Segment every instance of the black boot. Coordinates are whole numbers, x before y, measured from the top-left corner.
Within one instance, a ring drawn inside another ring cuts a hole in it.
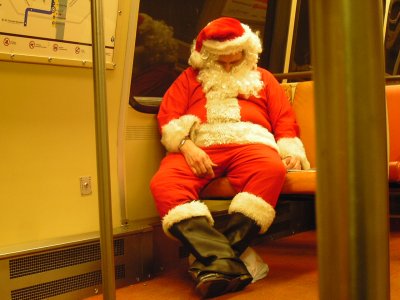
[[[169,232],[181,241],[184,246],[195,256],[196,260],[191,266],[189,270],[196,281],[196,290],[205,298],[215,297],[230,292],[236,291],[242,289],[253,280],[243,262],[236,256],[226,237],[209,224],[206,218],[202,217],[193,217],[176,223],[169,228]]]
[[[239,212],[235,212],[230,215],[230,219],[226,227],[222,231],[229,241],[231,246],[235,253],[238,257],[244,252],[249,245],[252,240],[259,234],[260,230],[260,226],[252,219]]]

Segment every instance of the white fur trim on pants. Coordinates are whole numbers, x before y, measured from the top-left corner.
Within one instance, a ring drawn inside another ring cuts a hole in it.
[[[194,201],[183,204],[179,205],[173,208],[163,217],[162,222],[162,226],[165,234],[171,238],[176,239],[170,234],[169,230],[174,224],[187,219],[194,217],[205,216],[211,226],[215,223],[210,212],[207,206],[203,203],[199,201]]]
[[[260,197],[256,196],[253,194],[246,192],[241,192],[236,195],[233,199],[231,203],[228,211],[230,214],[236,212],[241,213],[255,221],[260,227],[260,234],[265,233],[268,229],[272,223],[275,217],[275,209],[268,203]]]

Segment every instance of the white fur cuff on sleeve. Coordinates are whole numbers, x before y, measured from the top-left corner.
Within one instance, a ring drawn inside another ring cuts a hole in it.
[[[179,152],[178,146],[182,140],[187,136],[191,134],[191,130],[196,123],[200,123],[200,119],[196,116],[192,115],[184,115],[179,118],[171,120],[170,122],[162,127],[162,135],[161,142],[165,147],[167,151],[172,152]]]
[[[310,168],[310,164],[306,156],[305,150],[302,141],[297,137],[293,137],[295,138],[282,138],[277,141],[280,156],[283,158],[289,156],[295,156],[299,158],[301,162],[302,168],[303,169],[305,170]]]

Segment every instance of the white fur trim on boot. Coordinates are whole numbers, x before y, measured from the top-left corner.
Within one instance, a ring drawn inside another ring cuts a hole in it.
[[[298,137],[293,137],[295,138],[282,138],[277,141],[277,144],[279,149],[279,153],[282,158],[289,156],[294,156],[299,158],[301,162],[302,168],[303,169],[305,170],[310,169],[310,164],[308,160],[307,159],[306,154],[303,143],[302,142]]]
[[[179,152],[178,146],[185,137],[190,136],[196,124],[200,123],[200,119],[196,116],[192,115],[184,115],[179,118],[171,120],[170,122],[162,127],[162,137],[161,142],[165,147],[167,151],[172,152]]]
[[[189,218],[202,216],[206,217],[210,225],[214,225],[214,221],[210,212],[207,206],[203,203],[199,201],[193,201],[183,204],[179,205],[173,208],[163,217],[162,222],[162,226],[164,231],[166,235],[173,239],[176,239],[170,234],[169,230],[174,224]]]
[[[259,197],[247,192],[241,192],[236,195],[233,199],[231,203],[228,211],[230,214],[236,212],[241,213],[255,221],[260,227],[260,234],[265,233],[268,229],[272,223],[275,217],[275,209],[268,203],[260,197]]]

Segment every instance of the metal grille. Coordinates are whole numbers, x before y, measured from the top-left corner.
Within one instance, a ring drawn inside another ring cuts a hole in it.
[[[126,129],[126,140],[159,140],[159,135],[157,126],[155,124],[151,124],[153,125],[148,126],[128,125]]]
[[[99,271],[96,271],[75,276],[58,280],[48,282],[16,290],[11,291],[11,300],[39,300],[44,299],[62,294],[68,293],[73,291],[102,284],[102,277],[100,269]],[[118,265],[115,269],[116,280],[121,279],[125,277],[125,265]]]
[[[57,251],[14,259],[9,261],[10,279],[16,278],[66,267],[99,260],[101,259],[100,243],[96,243]],[[124,255],[124,239],[119,239],[114,241],[114,256]]]

